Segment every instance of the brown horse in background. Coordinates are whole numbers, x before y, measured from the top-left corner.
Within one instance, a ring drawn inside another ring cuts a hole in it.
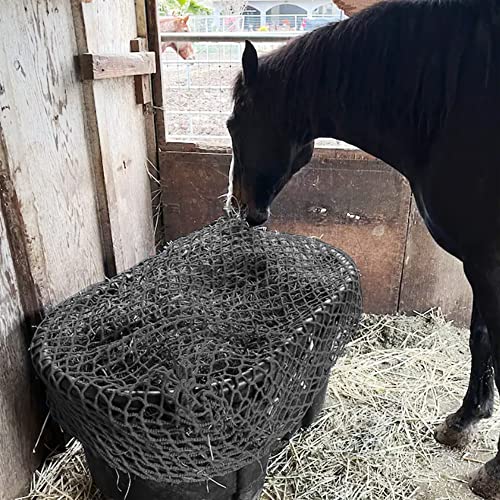
[[[168,16],[159,18],[159,23],[160,33],[173,32],[178,33],[185,32],[189,32],[189,28],[188,25],[189,15],[184,16]],[[193,45],[189,42],[179,42],[171,41],[169,42],[161,42],[161,52],[164,53],[167,48],[171,48],[181,57],[185,60],[191,60],[195,58]]]

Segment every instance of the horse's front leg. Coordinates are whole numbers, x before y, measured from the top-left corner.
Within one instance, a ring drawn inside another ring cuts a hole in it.
[[[458,411],[448,416],[444,422],[437,427],[435,437],[437,441],[448,446],[460,448],[466,446],[469,442],[474,430],[475,424],[480,420],[491,416],[493,409],[494,394],[493,375],[490,344],[488,336],[488,330],[478,309],[476,301],[474,301],[470,331],[471,370],[468,389],[464,398],[462,405]]]
[[[500,244],[496,244],[490,248],[485,248],[481,251],[472,255],[470,260],[465,262],[465,271],[472,286],[478,309],[487,327],[491,351],[491,355],[497,389],[500,389]],[[492,500],[500,500],[500,449],[496,456],[482,467],[473,477],[470,482],[470,486],[473,492],[485,498]]]

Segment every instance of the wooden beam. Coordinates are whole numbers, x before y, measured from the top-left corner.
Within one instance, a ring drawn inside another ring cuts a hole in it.
[[[137,75],[134,77],[136,100],[137,104],[148,104],[152,102],[151,81],[149,75]],[[144,38],[137,38],[130,41],[130,48],[132,52],[145,52],[147,49],[147,40]]]
[[[135,0],[136,19],[137,29],[137,36],[140,37],[147,38],[148,34],[147,29],[147,24],[146,9],[145,0]]]
[[[156,52],[156,64],[159,69],[156,73],[152,75],[152,81],[153,103],[155,114],[155,122],[157,133],[158,148],[161,148],[165,143],[166,132],[165,123],[165,118],[163,110],[163,88],[161,66],[161,52],[160,41],[157,0],[146,0],[146,9],[148,36],[149,50]]]
[[[87,141],[95,183],[95,189],[101,237],[101,243],[105,276],[109,278],[117,274],[117,269],[115,251],[115,246],[111,224],[109,201],[103,166],[103,155],[100,138],[99,128],[96,115],[96,107],[93,81],[84,81],[82,84],[86,123]],[[83,53],[89,52],[88,40],[83,12],[83,7],[79,0],[72,0],[71,5],[78,52]]]
[[[153,81],[162,71],[158,71],[150,77],[148,77],[149,89],[149,102],[143,106],[146,133],[147,153],[147,159],[150,183],[153,214],[153,222],[155,230],[155,246],[157,250],[164,246],[163,211],[163,198],[159,189],[160,185],[158,153],[158,131],[156,127],[156,119],[154,107],[153,88]],[[157,12],[157,7],[149,4],[146,6],[147,0],[135,0],[137,31],[137,36],[141,38],[145,38],[144,42],[145,46],[139,50],[141,51],[150,50],[155,52],[155,45],[151,43],[150,38],[148,22],[148,8],[154,8]],[[157,67],[161,68],[160,60],[157,55],[156,60]],[[151,28],[157,30],[157,26],[155,25]],[[130,47],[134,51],[134,44]],[[144,98],[142,100],[147,101],[148,99]],[[138,100],[141,100],[140,94]]]
[[[154,52],[139,52],[123,55],[103,55],[87,53],[81,54],[79,58],[81,75],[83,80],[97,80],[122,77],[140,75],[151,74],[156,72],[156,64]]]

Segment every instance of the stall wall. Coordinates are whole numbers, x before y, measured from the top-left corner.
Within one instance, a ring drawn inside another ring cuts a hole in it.
[[[344,250],[353,257],[360,270],[365,312],[372,313],[422,312],[439,306],[445,315],[459,325],[467,325],[470,319],[471,303],[471,292],[460,263],[437,246],[428,233],[414,205],[408,183],[399,173],[382,162],[359,150],[324,150],[318,149],[309,165],[294,176],[273,204],[269,228],[319,238]],[[229,151],[202,150],[193,145],[167,144],[160,156],[162,186],[165,201],[165,239],[173,239],[197,229],[219,217],[223,212],[224,194],[227,190],[227,176],[231,155]]]

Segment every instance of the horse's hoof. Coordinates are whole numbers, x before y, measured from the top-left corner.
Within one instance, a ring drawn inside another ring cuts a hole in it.
[[[500,500],[500,469],[497,462],[492,460],[479,469],[472,477],[469,482],[469,486],[472,492],[481,497],[490,500]]]
[[[449,423],[449,418],[448,418],[436,428],[434,434],[436,441],[446,446],[454,448],[465,448],[470,442],[474,433],[474,428],[471,426],[461,430],[457,427]]]

